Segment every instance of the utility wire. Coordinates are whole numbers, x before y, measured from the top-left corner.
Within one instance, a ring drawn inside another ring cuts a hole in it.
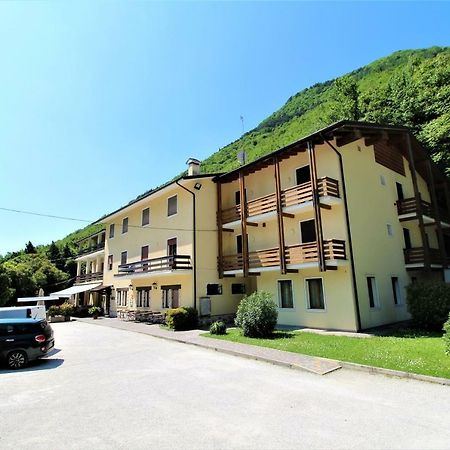
[[[91,224],[94,221],[63,216],[53,215],[22,210],[0,207],[0,210],[9,212],[13,212],[21,214],[32,215],[37,216],[57,219],[83,222]],[[193,228],[181,228],[161,227],[157,227],[149,225],[135,225],[129,224],[128,227],[131,228],[143,229],[154,230],[182,231],[193,231]],[[217,232],[217,229],[197,229],[197,231],[208,232]],[[122,225],[119,223],[112,223],[108,222],[109,224],[113,224],[119,227]],[[99,222],[99,224],[105,224],[107,223]]]

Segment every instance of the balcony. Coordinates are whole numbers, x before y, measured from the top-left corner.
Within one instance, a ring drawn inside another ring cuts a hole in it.
[[[405,263],[407,269],[421,268],[425,266],[425,249],[422,247],[417,247],[419,248],[404,249],[404,253]],[[430,263],[431,267],[442,267],[443,265],[442,256],[439,249],[430,248],[429,251]]]
[[[299,210],[303,207],[312,206],[313,195],[311,181],[286,189],[281,192],[281,199],[282,207],[284,212],[295,212]],[[277,206],[276,199],[276,194],[272,193],[246,202],[246,209],[247,217],[253,221],[257,221],[260,218],[266,220],[271,217],[276,217],[276,210]],[[328,177],[318,178],[318,190],[322,202],[327,203],[333,203],[332,199],[339,199],[339,184],[337,180]],[[230,208],[224,209],[221,212],[222,224],[228,224],[240,221],[241,215],[241,205],[237,205]]]
[[[81,274],[76,276],[75,283],[76,284],[80,284],[88,282],[98,281],[102,281],[103,279],[103,272],[94,272],[96,273]]]
[[[319,261],[318,247],[316,242],[300,244],[285,247],[285,256],[287,268],[291,269],[295,269],[317,265]],[[278,270],[280,267],[280,256],[278,247],[250,252],[249,253],[248,261],[249,263],[249,271],[257,272],[273,270]],[[346,260],[345,241],[332,239],[324,241],[324,248],[325,260],[330,262],[335,266],[338,260]],[[244,261],[242,253],[231,255],[223,256],[222,261],[222,269],[225,274],[229,274],[243,271]]]
[[[160,272],[183,270],[192,270],[191,259],[190,255],[173,255],[171,256],[167,256],[143,260],[136,262],[119,265],[118,273],[114,276],[119,276]]]
[[[88,246],[90,247],[81,248],[78,253],[78,257],[86,255],[97,252],[98,251],[103,250],[105,246],[105,242],[101,242],[99,243],[94,245]]]
[[[417,206],[415,198],[407,198],[409,199],[397,200],[397,210],[400,222],[401,221],[413,220],[417,218]],[[423,200],[420,200],[424,223],[429,224],[434,223],[436,220],[435,213],[431,203],[427,202]],[[440,208],[439,213],[441,222],[444,227],[450,227],[450,219],[447,213]]]

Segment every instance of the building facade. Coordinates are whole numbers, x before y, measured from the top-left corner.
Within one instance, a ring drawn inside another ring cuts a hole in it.
[[[199,175],[199,161],[190,160],[189,174],[146,195],[102,219],[105,226],[103,282],[102,289],[110,288],[110,313],[130,308],[163,311],[170,307],[194,306],[204,315],[217,316],[234,313],[243,295],[258,290],[270,292],[279,308],[279,324],[354,331],[408,319],[405,288],[413,281],[423,279],[445,279],[447,272],[450,243],[447,233],[450,228],[449,182],[406,128],[344,121],[333,125],[228,173],[216,175]],[[99,268],[98,259],[92,269],[89,265],[92,259],[85,258],[91,273]]]

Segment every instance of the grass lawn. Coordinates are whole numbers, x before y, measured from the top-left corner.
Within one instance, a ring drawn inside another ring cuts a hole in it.
[[[280,350],[322,357],[409,372],[446,378],[450,378],[450,356],[446,356],[444,350],[444,342],[440,334],[407,329],[397,330],[388,336],[378,336],[365,338],[325,335],[299,331],[295,332],[277,331],[269,340],[243,337],[238,329],[228,329],[227,335],[217,336],[206,333],[202,336],[219,339],[273,348]]]

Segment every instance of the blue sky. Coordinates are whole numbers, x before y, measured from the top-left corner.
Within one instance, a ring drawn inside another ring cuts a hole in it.
[[[0,2],[0,207],[91,220],[117,208],[143,192],[166,181],[183,170],[188,156],[202,159],[242,135],[240,115],[245,116],[245,129],[249,130],[282,105],[291,95],[315,83],[339,76],[396,50],[450,45],[450,3],[390,2],[347,3],[335,2],[161,3],[139,2],[34,2]],[[35,244],[50,243],[81,227],[85,223],[32,216],[0,210],[0,254],[22,248],[29,239]]]

